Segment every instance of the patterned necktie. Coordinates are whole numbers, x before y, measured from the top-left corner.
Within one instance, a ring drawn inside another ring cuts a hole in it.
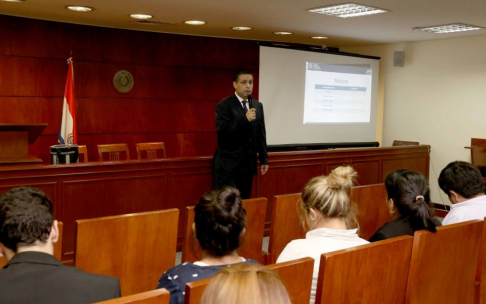
[[[245,114],[248,110],[247,105],[248,101],[244,100],[242,101],[243,105],[243,108],[245,112]]]

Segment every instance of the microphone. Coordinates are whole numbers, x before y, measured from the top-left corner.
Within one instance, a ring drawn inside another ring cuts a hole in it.
[[[249,107],[250,109],[253,108],[253,102],[252,104],[253,99],[251,95],[248,95],[248,99],[247,97],[249,103]]]

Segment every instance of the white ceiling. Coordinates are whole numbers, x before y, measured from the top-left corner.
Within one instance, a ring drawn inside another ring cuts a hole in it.
[[[352,18],[340,18],[307,12],[307,9],[348,2],[331,0],[154,0],[26,0],[19,3],[0,1],[0,14],[10,15],[57,21],[117,28],[159,32],[259,40],[322,45],[337,47],[438,39],[482,35],[486,35],[486,29],[476,31],[448,34],[431,34],[412,30],[413,27],[440,25],[457,22],[486,27],[486,0],[360,0],[353,2],[390,10],[388,13]],[[152,25],[134,23],[135,20],[128,17],[131,13],[145,13],[154,15],[153,21],[173,23]],[[84,5],[94,7],[95,11],[88,13],[71,12],[65,9],[65,5]],[[184,25],[184,20],[205,20],[207,25],[199,26]],[[248,26],[254,29],[250,31],[234,31],[229,28],[234,26]],[[289,31],[295,34],[288,36],[276,36],[273,31]],[[328,40],[316,41],[308,37],[317,36],[329,36]]]

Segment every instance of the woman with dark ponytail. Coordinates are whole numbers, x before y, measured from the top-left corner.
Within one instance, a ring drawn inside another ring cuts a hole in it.
[[[393,221],[389,222],[384,225],[368,240],[372,242],[404,235],[413,235],[415,231],[426,229],[432,232],[436,232],[436,226],[441,226],[441,223],[433,217],[433,209],[430,200],[430,191],[428,182],[421,173],[405,170],[399,170],[386,175],[385,183],[388,199],[386,203]]]
[[[253,263],[258,264],[258,262],[251,260],[247,260],[237,254],[236,250],[239,248],[241,239],[245,233],[246,219],[246,211],[243,207],[240,193],[236,188],[230,187],[226,187],[220,190],[212,191],[201,197],[195,208],[195,218],[193,226],[194,233],[202,250],[202,259],[194,263],[186,262],[172,268],[163,274],[158,283],[157,288],[166,288],[170,293],[170,304],[184,303],[184,298],[185,284],[189,282],[200,280],[214,276],[219,270],[232,264],[243,263]]]

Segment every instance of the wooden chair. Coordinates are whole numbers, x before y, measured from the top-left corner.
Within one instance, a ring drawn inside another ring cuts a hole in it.
[[[475,138],[471,138],[471,146],[464,148],[472,150],[471,151],[471,164],[479,168],[485,180],[486,182],[485,174],[486,176],[486,139]]]
[[[78,145],[78,152],[79,156],[83,155],[83,162],[85,163],[89,161],[88,158],[87,148],[86,145]],[[79,158],[78,157],[78,162],[80,162]]]
[[[310,299],[310,294],[314,263],[314,259],[310,258],[304,258],[279,264],[268,265],[267,267],[273,270],[281,277],[282,281],[286,288],[292,303],[295,304],[308,304]],[[212,278],[209,278],[193,282],[187,283],[185,289],[185,293],[184,304],[199,304],[202,297],[207,286],[210,282]]]
[[[107,144],[105,145],[97,145],[99,154],[99,161],[103,161],[103,153],[108,153],[109,155],[109,160],[112,161],[119,161],[120,159],[120,153],[124,152],[126,156],[126,160],[130,160],[129,152],[127,144]]]
[[[486,304],[486,216],[484,220],[483,230],[483,234],[480,252],[477,271],[476,276],[476,294],[475,303],[480,304]]]
[[[405,296],[413,239],[410,235],[394,238],[346,249],[322,254],[320,263],[315,304],[334,303],[403,303]],[[440,303],[424,301],[420,303]]]
[[[179,209],[166,209],[168,210],[114,216],[83,220],[77,220],[77,235],[75,255],[75,266],[90,273],[114,276],[120,279],[122,295],[129,295],[154,289],[158,280],[163,273],[175,264]]]
[[[265,266],[276,272],[281,277],[282,281],[286,288],[292,303],[295,304],[308,304],[310,300],[310,294],[312,282],[314,265],[314,259],[308,257],[277,264],[273,264]]]
[[[58,222],[59,237],[57,242],[53,244],[53,253],[54,257],[58,259],[60,262],[62,259],[62,246],[63,228],[63,224],[62,222]],[[4,267],[7,263],[7,259],[4,257],[0,257],[0,268]]]
[[[145,292],[127,296],[105,301],[94,303],[97,304],[169,304],[170,300],[170,293],[165,289],[158,289]]]
[[[370,185],[352,187],[350,195],[352,210],[355,214],[359,223],[359,236],[364,239],[368,240],[380,227],[391,220],[389,211],[386,205],[387,195],[384,184],[376,184]]]
[[[433,233],[426,230],[416,231],[414,235],[412,254],[408,279],[405,304],[432,303],[451,304],[455,303],[468,304],[475,302],[476,275],[484,222],[476,220],[436,228],[437,232]]]
[[[419,145],[419,142],[405,141],[398,140],[394,140],[392,146],[415,146]]]
[[[206,288],[207,286],[210,282],[212,278],[209,278],[201,280],[187,283],[185,287],[184,302],[184,304],[199,304]]]
[[[138,160],[142,160],[142,152],[146,152],[147,159],[166,158],[167,158],[165,146],[165,143],[161,142],[157,142],[153,143],[137,143],[136,146],[138,158]],[[162,157],[157,157],[157,152],[159,151],[162,155]]]
[[[247,212],[246,217],[247,223],[245,235],[238,250],[238,254],[245,258],[255,260],[259,262],[263,262],[262,249],[267,200],[266,198],[257,198],[251,199],[243,200],[243,205]],[[187,215],[186,230],[182,251],[182,262],[194,262],[201,259],[199,245],[193,235],[192,229],[192,225],[194,222],[194,206],[188,206],[186,214]]]
[[[272,264],[276,263],[278,257],[288,243],[293,240],[298,239],[305,238],[305,231],[300,222],[298,216],[298,203],[301,196],[300,192],[295,194],[278,195],[273,198],[272,205],[270,232],[268,252],[266,260],[266,264]]]

